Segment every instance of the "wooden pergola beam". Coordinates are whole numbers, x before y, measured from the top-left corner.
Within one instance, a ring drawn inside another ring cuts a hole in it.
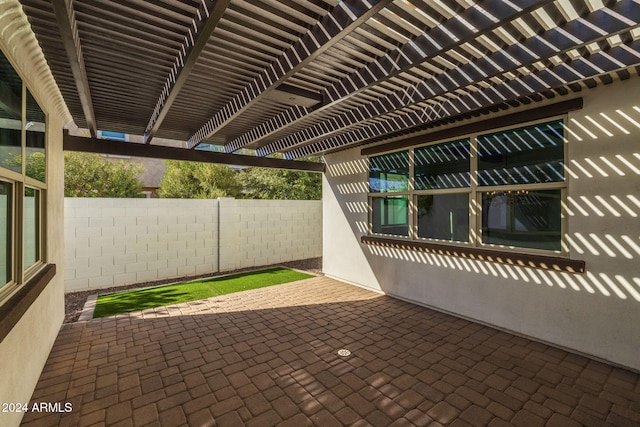
[[[73,0],[52,0],[52,3],[61,38],[63,42],[73,76],[75,81],[78,94],[87,125],[92,137],[96,138],[97,132],[97,127],[94,109],[90,91],[89,83],[84,62],[76,18],[73,6]]]
[[[296,161],[281,159],[206,151],[146,144],[121,142],[76,136],[65,133],[63,140],[63,151],[71,151],[126,156],[189,161],[233,165],[239,166],[272,168],[321,173],[325,171],[325,164],[321,163],[305,161]]]

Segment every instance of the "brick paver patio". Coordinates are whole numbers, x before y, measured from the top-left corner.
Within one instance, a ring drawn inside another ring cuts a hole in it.
[[[640,425],[640,375],[510,334],[319,276],[308,280],[115,317],[63,326],[32,398],[32,402],[71,402],[72,410],[67,413],[27,413],[24,426],[219,426],[394,425],[517,426]],[[352,354],[343,358],[336,353],[345,348]]]

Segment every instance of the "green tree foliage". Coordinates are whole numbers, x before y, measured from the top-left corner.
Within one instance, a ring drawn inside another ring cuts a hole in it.
[[[261,199],[314,200],[321,199],[321,174],[266,168],[249,168],[237,171],[224,165],[194,162],[174,161],[168,160],[166,173],[160,184],[159,193],[162,198],[197,198],[206,199],[222,197]],[[111,161],[99,155],[67,152],[65,156],[65,197],[144,197],[137,175],[142,172],[142,165],[120,161]],[[27,175],[44,181],[45,159],[41,153],[32,153],[27,162]],[[19,155],[14,161],[20,164]]]
[[[34,152],[27,157],[26,168],[26,175],[39,181],[45,182],[45,157],[44,153],[40,152]]]
[[[237,172],[227,166],[207,163],[166,160],[165,163],[167,168],[158,191],[161,198],[186,198],[209,199],[221,197],[241,197],[241,186],[237,178]]]
[[[64,172],[65,182],[65,197],[95,197],[118,198],[138,198],[143,197],[141,184],[137,177],[143,170],[142,166],[138,164],[125,162],[121,160],[115,161],[109,160],[97,154],[66,152],[65,157],[65,168]]]
[[[321,199],[322,195],[322,177],[321,173],[304,172],[267,168],[251,168],[243,171],[240,175],[240,181],[244,188],[244,198],[263,199],[313,200]]]
[[[65,197],[94,197],[117,198],[137,198],[146,197],[141,192],[142,186],[137,177],[143,170],[142,165],[121,161],[112,161],[98,154],[66,152],[64,158]],[[45,182],[45,154],[36,151],[28,156],[26,164],[26,176]],[[22,157],[18,156],[4,163],[11,166],[20,166]]]
[[[27,157],[26,168],[26,176],[30,177],[42,182],[45,182],[45,155],[39,151],[31,154]],[[3,166],[13,170],[19,170],[22,166],[22,157],[20,153],[4,159]]]

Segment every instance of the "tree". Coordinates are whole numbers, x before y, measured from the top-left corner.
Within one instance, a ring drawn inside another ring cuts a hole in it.
[[[117,161],[112,161],[98,154],[68,152],[64,153],[64,197],[140,198],[145,196],[141,192],[142,186],[137,177],[143,170],[142,165]],[[39,151],[28,155],[26,163],[26,176],[45,182],[45,166],[46,162],[45,155]],[[21,166],[21,156],[17,155],[4,163],[10,166]]]
[[[237,173],[228,166],[208,163],[167,160],[165,163],[167,167],[158,191],[161,198],[186,198],[209,199],[221,197],[241,197],[241,186],[237,179]]]
[[[26,167],[26,174],[27,176],[38,180],[45,183],[45,157],[44,153],[40,152],[35,152],[30,154],[27,158]]]
[[[243,171],[240,175],[240,181],[244,186],[244,198],[263,199],[313,200],[322,199],[322,175],[319,173],[294,171],[279,169],[265,168],[251,168]]]
[[[138,164],[109,160],[97,154],[66,152],[64,173],[65,181],[65,197],[94,197],[117,198],[137,198],[146,197],[141,193],[142,187],[137,177],[142,171],[142,166]]]

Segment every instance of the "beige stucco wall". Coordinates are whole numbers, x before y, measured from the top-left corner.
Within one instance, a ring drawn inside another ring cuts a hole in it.
[[[57,265],[57,274],[11,331],[0,344],[0,402],[17,402],[30,403],[32,394],[64,318],[64,284],[62,271],[64,267],[63,250],[63,213],[62,204],[63,200],[62,153],[62,123],[50,117],[50,127],[48,133],[48,156],[50,161],[47,174],[47,242],[46,249],[48,262]],[[23,414],[19,413],[0,413],[0,426],[18,426]]]
[[[58,273],[7,336],[0,343],[0,402],[29,402],[34,389],[64,317],[63,248],[63,175],[62,128],[70,119],[70,115],[50,73],[46,62],[17,0],[0,0],[0,48],[12,62],[47,115],[48,119],[47,160],[47,220],[46,249],[48,262],[57,264]],[[0,412],[0,426],[18,426],[23,414]]]
[[[325,274],[448,312],[453,313],[625,366],[640,370],[640,224],[640,213],[640,104],[638,100],[638,77],[582,93],[585,108],[568,115],[568,174],[567,237],[572,258],[586,260],[586,274],[559,273],[398,249],[373,247],[361,244],[358,239],[367,231],[367,165],[358,148],[326,156],[328,167],[323,184],[323,267]]]

